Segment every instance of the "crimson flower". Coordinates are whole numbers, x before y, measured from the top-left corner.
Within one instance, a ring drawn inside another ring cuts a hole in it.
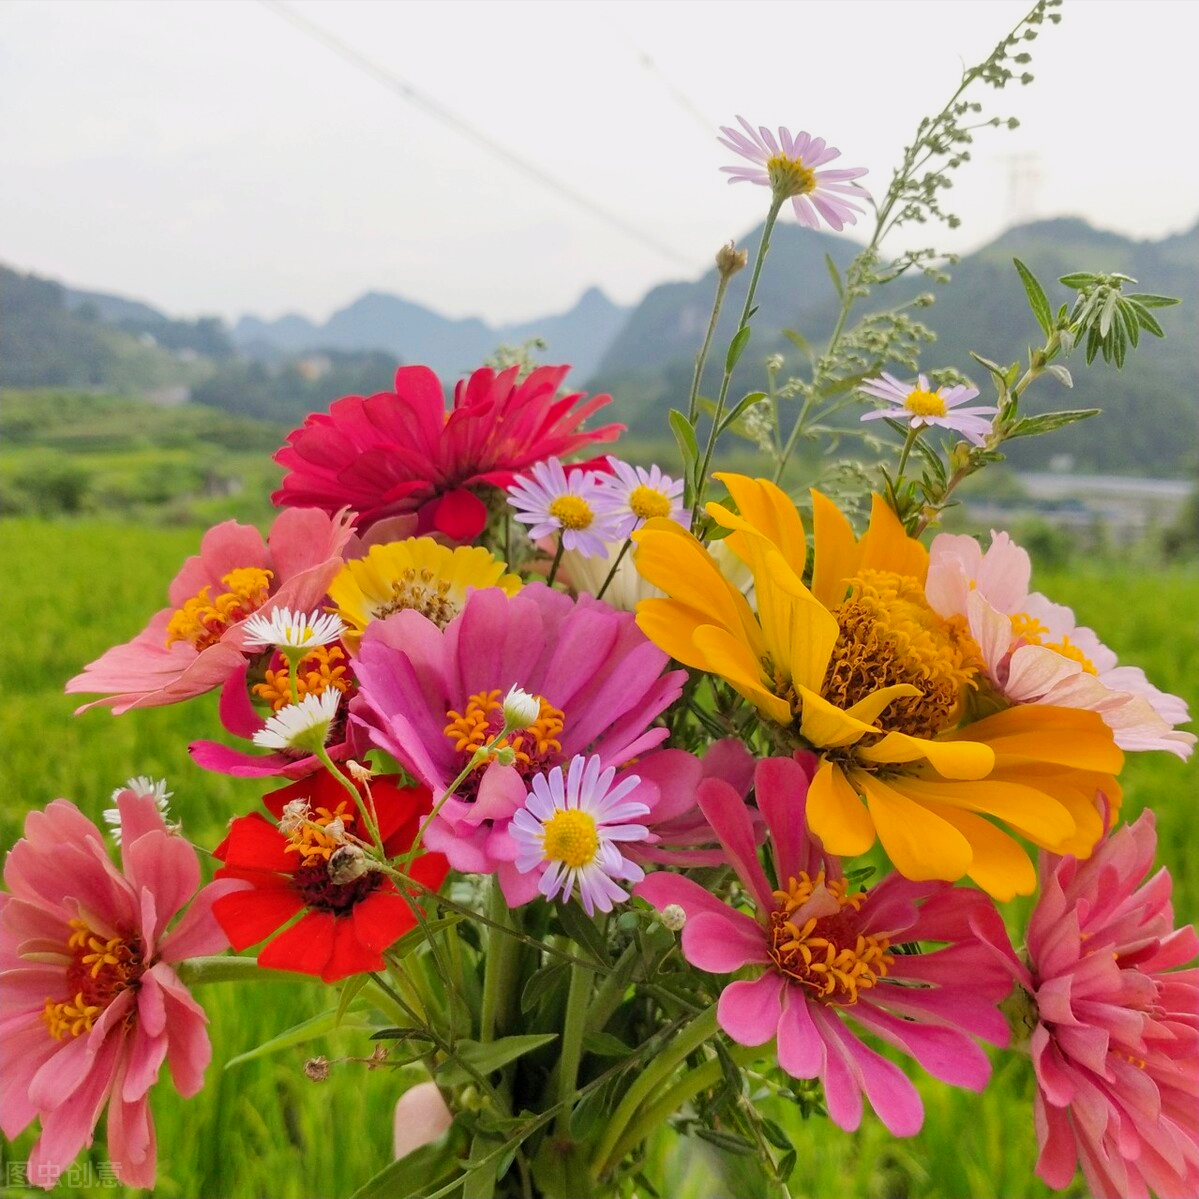
[[[385,874],[375,869],[354,869],[354,858],[364,865],[346,834],[369,841],[359,808],[333,776],[323,770],[263,797],[276,821],[257,813],[236,819],[215,854],[224,864],[216,876],[245,880],[251,887],[225,896],[212,905],[214,915],[235,950],[239,951],[273,936],[257,957],[259,966],[320,976],[326,983],[384,967],[382,952],[417,924],[411,903]],[[392,857],[407,851],[433,801],[427,788],[396,786],[397,776],[377,776],[369,787],[385,852]],[[440,853],[421,853],[409,864],[408,875],[431,890],[441,886],[449,867]]]
[[[615,440],[623,426],[614,424],[583,432],[582,421],[611,401],[609,395],[556,394],[568,366],[540,367],[519,382],[517,366],[499,373],[484,367],[456,385],[452,404],[447,412],[442,384],[429,367],[413,366],[397,369],[394,392],[340,398],[326,414],[312,414],[274,457],[288,472],[272,498],[275,505],[316,507],[332,513],[347,505],[357,511],[360,530],[387,518],[416,513],[416,535],[437,531],[460,543],[474,539],[486,525],[487,506],[477,493],[484,487],[508,488],[518,473],[551,456],[563,457],[591,444]]]

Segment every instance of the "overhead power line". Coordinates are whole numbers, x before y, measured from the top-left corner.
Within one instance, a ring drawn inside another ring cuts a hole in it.
[[[533,163],[502,146],[458,116],[432,97],[373,61],[345,42],[292,9],[280,0],[259,0],[265,7],[320,43],[348,63],[452,130],[562,199],[666,258],[690,269],[695,266],[692,260],[566,185]]]

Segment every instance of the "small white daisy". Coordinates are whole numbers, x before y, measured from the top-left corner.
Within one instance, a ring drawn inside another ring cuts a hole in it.
[[[336,689],[330,688],[318,695],[306,694],[299,703],[286,706],[269,719],[264,727],[253,734],[253,743],[267,749],[297,749],[311,754],[325,745],[331,725],[337,713],[341,695]]]
[[[538,719],[541,713],[541,701],[536,697],[514,685],[509,690],[502,704],[502,712],[505,726],[511,731],[518,731],[526,729]]]
[[[623,856],[616,843],[656,840],[645,825],[628,822],[651,814],[647,804],[625,798],[642,783],[637,775],[626,775],[613,786],[616,768],[602,769],[601,758],[574,756],[564,777],[561,766],[532,778],[532,789],[523,808],[516,812],[508,828],[519,849],[514,863],[520,872],[541,871],[539,890],[549,900],[561,895],[568,902],[576,889],[586,914],[611,911],[614,902],[628,899],[628,894],[616,881],[637,883],[645,876],[641,868]]]
[[[616,537],[622,541],[649,518],[668,517],[680,524],[686,524],[682,500],[684,483],[666,476],[656,464],[647,469],[633,466],[610,455],[607,459],[613,473],[599,478],[605,512],[617,518]]]
[[[111,797],[114,805],[125,791],[129,791],[142,796],[152,796],[156,806],[165,819],[169,814],[169,801],[173,793],[166,790],[166,780],[155,780],[145,776],[138,776],[128,780],[123,786],[114,790]],[[121,845],[121,818],[119,807],[113,807],[102,811],[104,822],[110,826],[110,834],[117,845]],[[176,824],[167,827],[178,828]]]
[[[575,550],[587,556],[604,554],[605,543],[617,540],[615,533],[616,519],[605,510],[603,493],[595,474],[591,471],[575,470],[568,475],[559,460],[553,457],[532,466],[530,474],[518,477],[508,490],[508,502],[515,510],[515,519],[530,526],[529,535],[533,540],[559,533],[564,550]]]
[[[246,646],[274,646],[279,648],[310,649],[336,641],[341,637],[345,626],[338,615],[316,611],[310,613],[294,612],[285,607],[274,609],[268,614],[255,613],[246,619],[243,626]]]

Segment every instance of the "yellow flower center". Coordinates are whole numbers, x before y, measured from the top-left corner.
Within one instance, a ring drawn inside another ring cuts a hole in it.
[[[950,727],[966,687],[974,685],[974,679],[983,662],[962,617],[942,618],[930,607],[917,580],[886,571],[865,570],[850,582],[850,595],[834,612],[841,631],[833,649],[822,692],[825,698],[845,710],[883,687],[910,683],[922,694],[894,699],[877,721],[883,732],[896,731],[927,739]]]
[[[335,833],[326,831],[335,821],[339,821],[342,831],[355,822],[355,816],[346,810],[348,801],[341,801],[335,810],[322,807],[315,810],[288,839],[284,852],[301,854],[302,866],[309,866],[323,862],[327,863],[332,854],[342,843],[342,838]]]
[[[371,618],[380,619],[400,610],[415,610],[443,629],[458,613],[459,607],[449,597],[451,583],[449,579],[440,578],[431,569],[408,567],[395,579],[390,582],[390,598],[376,600],[371,606]]]
[[[817,183],[815,172],[806,166],[801,159],[778,154],[767,160],[766,167],[774,195],[787,198],[810,193],[815,190]]]
[[[69,998],[59,1001],[47,996],[42,1016],[50,1036],[57,1040],[77,1037],[91,1030],[96,1020],[121,991],[136,984],[144,969],[140,941],[135,937],[103,937],[93,932],[82,919],[69,921],[72,931],[66,946],[72,958],[67,970],[66,987]]]
[[[909,393],[904,403],[904,408],[915,416],[932,416],[943,417],[947,415],[947,410],[944,400],[939,393],[917,388]]]
[[[812,992],[816,1000],[841,1005],[856,1004],[859,992],[873,987],[886,976],[894,959],[887,952],[890,940],[857,931],[857,912],[865,898],[864,892],[847,895],[845,880],[826,881],[822,870],[813,881],[804,871],[788,881],[786,889],[773,892],[778,905],[769,915],[770,955],[778,969]],[[828,914],[811,915],[797,923],[794,915],[816,895],[821,899],[820,908]]]
[[[580,530],[588,528],[593,521],[594,515],[590,505],[581,497],[571,494],[565,494],[555,498],[549,506],[548,511],[550,515],[558,519],[562,527],[569,530]]]
[[[503,726],[502,692],[498,689],[470,696],[464,712],[447,711],[448,722],[443,733],[452,740],[457,751],[472,756],[498,733]],[[534,696],[539,702],[539,715],[531,725],[510,737],[505,737],[492,746],[490,758],[503,748],[512,747],[518,767],[535,767],[545,759],[561,752],[560,735],[564,727],[564,713],[540,696]]]
[[[1067,633],[1058,642],[1046,641],[1043,636],[1051,631],[1034,617],[1026,613],[1017,613],[1010,617],[1013,634],[1028,643],[1050,649],[1062,656],[1080,664],[1084,672],[1094,675],[1098,675],[1098,670],[1080,647],[1071,642]]]
[[[330,688],[334,688],[344,695],[350,690],[352,681],[348,674],[346,654],[339,646],[318,646],[303,658],[296,670],[296,683],[299,700],[306,695],[320,695]],[[268,668],[265,673],[265,681],[252,686],[252,693],[268,702],[275,713],[293,702],[288,671],[285,667],[278,670]]]
[[[633,513],[642,520],[658,517],[670,516],[671,504],[669,497],[660,490],[641,484],[630,493],[629,504]]]
[[[197,595],[187,600],[171,617],[167,630],[167,647],[178,641],[190,642],[199,652],[218,642],[229,626],[245,618],[264,604],[269,596],[269,582],[273,573],[265,568],[236,568],[220,580],[228,590],[213,598],[209,596],[210,586],[203,587]]]
[[[599,841],[595,821],[588,813],[575,809],[558,811],[545,825],[543,845],[546,858],[552,861],[562,861],[567,867],[578,868],[587,865],[595,859],[599,846]]]

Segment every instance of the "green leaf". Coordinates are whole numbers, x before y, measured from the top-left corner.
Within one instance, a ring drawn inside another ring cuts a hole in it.
[[[1100,277],[1091,273],[1081,272],[1060,277],[1059,282],[1067,287],[1077,290],[1081,290],[1098,282]]]
[[[994,376],[998,379],[1004,380],[1006,376],[1006,370],[998,364],[972,351],[971,350],[970,356],[986,369]]]
[[[522,992],[520,1004],[522,1014],[528,1017],[539,1011],[552,1010],[553,1003],[558,999],[564,997],[569,980],[570,964],[558,961],[537,971],[531,975]]]
[[[583,1045],[585,1051],[599,1056],[612,1057],[625,1057],[633,1052],[631,1048],[617,1037],[611,1034],[603,1032],[588,1033],[584,1038]]]
[[[557,1039],[558,1033],[511,1036],[484,1043],[463,1039],[456,1043],[453,1057],[449,1058],[437,1068],[438,1081],[445,1087],[461,1086],[474,1081],[474,1074],[488,1075],[524,1055]]]
[[[725,368],[726,374],[731,374],[749,341],[751,334],[751,328],[747,325],[738,331],[730,345],[726,357],[726,364]]]
[[[465,1133],[454,1124],[442,1137],[390,1163],[353,1193],[352,1199],[394,1199],[398,1196],[404,1196],[408,1199],[419,1199],[436,1191],[464,1166],[461,1155],[465,1147]]]
[[[586,949],[591,956],[604,968],[611,965],[606,943],[591,917],[587,916],[579,905],[572,901],[558,906],[557,911],[558,920],[567,936]]]
[[[1087,410],[1068,410],[1027,417],[1016,422],[1006,433],[1006,439],[1046,433],[1098,414],[1101,409],[1089,409]]]
[[[434,1038],[430,1033],[423,1029],[413,1026],[404,1026],[400,1027],[391,1027],[380,1029],[372,1033],[371,1040],[398,1040],[421,1039],[432,1042]]]
[[[1167,307],[1176,305],[1182,302],[1177,298],[1145,293],[1131,293],[1124,298],[1147,308]]]
[[[695,1135],[719,1147],[725,1151],[740,1156],[748,1156],[756,1154],[757,1146],[749,1139],[734,1134],[707,1128],[696,1128]]]
[[[1125,333],[1134,348],[1139,344],[1139,337],[1140,327],[1135,315],[1123,299],[1117,306],[1117,315],[1123,327]]]
[[[226,1070],[249,1061],[299,1045],[332,1032],[339,1027],[368,1031],[372,1026],[365,1013],[343,1014],[340,1019],[338,1009],[331,1009],[298,1024],[250,1050],[229,1060],[225,1065]]]
[[[785,1183],[789,1180],[794,1170],[797,1163],[797,1150],[793,1147],[786,1151],[778,1162],[776,1168],[779,1179]]]
[[[696,465],[699,458],[699,449],[695,431],[685,414],[676,409],[670,409],[668,416],[668,420],[682,457],[685,477],[689,480],[693,479]]]
[[[1043,288],[1029,269],[1017,258],[1012,258],[1022,281],[1031,310],[1046,337],[1050,336],[1052,329],[1052,312]]]
[[[1116,290],[1110,290],[1105,298],[1099,319],[1099,330],[1101,337],[1106,338],[1110,332],[1119,294]]]
[[[352,1001],[371,980],[370,974],[359,974],[348,978],[343,986],[335,1014],[335,1021],[339,1025],[345,1016]]]
[[[825,258],[825,263],[839,299],[844,300],[844,289],[839,270],[830,255],[826,253]]]
[[[1164,338],[1165,334],[1159,323],[1139,301],[1132,297],[1127,297],[1127,305],[1138,324],[1156,337]]]
[[[717,433],[722,433],[738,422],[747,409],[766,398],[766,393],[759,391],[746,394],[723,419]]]
[[[423,928],[419,925],[400,938],[388,952],[392,955],[402,958],[427,941],[428,937],[443,929],[455,926],[464,919],[459,913],[431,920],[426,919]]]

